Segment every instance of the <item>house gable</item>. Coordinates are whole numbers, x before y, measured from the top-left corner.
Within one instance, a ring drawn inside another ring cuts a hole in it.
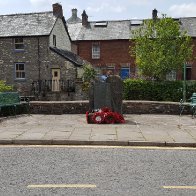
[[[52,47],[56,47],[62,49],[71,50],[71,41],[69,36],[67,32],[64,24],[63,19],[59,18],[57,18],[56,23],[55,23],[53,28],[50,34],[49,41],[49,45]],[[56,45],[54,45],[54,39],[57,39],[56,40]],[[55,38],[53,37],[55,36]]]

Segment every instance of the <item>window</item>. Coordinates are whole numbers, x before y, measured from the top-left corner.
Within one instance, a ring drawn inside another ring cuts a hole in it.
[[[15,49],[18,50],[24,50],[24,45],[23,38],[19,37],[21,38],[16,38],[14,39]]]
[[[186,66],[186,80],[191,80],[192,70],[192,64],[194,64],[190,62],[188,63],[187,61]]]
[[[53,35],[53,46],[57,47],[56,46],[56,35]]]
[[[130,77],[130,68],[128,67],[121,67],[120,72],[120,76],[123,80]]]
[[[92,59],[100,59],[100,43],[93,43],[92,46]]]
[[[172,70],[174,71],[172,71],[166,75],[166,80],[173,81],[175,81],[177,76],[176,71]]]
[[[115,73],[115,63],[107,63],[106,66],[107,73],[110,73],[110,75],[114,75]]]
[[[25,64],[23,63],[16,63],[15,66],[15,78],[18,79],[25,79]]]

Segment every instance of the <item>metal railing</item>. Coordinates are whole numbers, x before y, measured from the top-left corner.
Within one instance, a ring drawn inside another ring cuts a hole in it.
[[[42,92],[66,92],[70,93],[71,92],[75,92],[75,81],[73,80],[40,80],[38,81],[33,81],[32,84],[32,93],[35,94],[40,94]]]

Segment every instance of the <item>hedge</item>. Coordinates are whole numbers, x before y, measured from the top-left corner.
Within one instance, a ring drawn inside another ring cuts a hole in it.
[[[142,100],[161,101],[170,101],[179,102],[181,98],[182,100],[183,94],[183,81],[150,81],[138,79],[128,79],[124,80],[124,90],[123,95],[125,100]],[[188,100],[191,96],[193,92],[196,92],[196,81],[186,81],[186,97]]]

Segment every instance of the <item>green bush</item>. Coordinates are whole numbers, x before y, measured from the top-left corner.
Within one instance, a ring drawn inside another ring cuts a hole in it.
[[[181,98],[182,100],[183,94],[183,81],[150,81],[138,79],[128,79],[124,80],[124,90],[123,95],[125,100],[142,100],[161,101],[172,101],[179,102]],[[187,81],[186,84],[186,96],[188,100],[191,96],[193,92],[196,92],[196,82],[194,81],[190,81],[192,82]]]
[[[13,90],[13,87],[5,84],[5,81],[0,80],[0,92],[11,91]]]

